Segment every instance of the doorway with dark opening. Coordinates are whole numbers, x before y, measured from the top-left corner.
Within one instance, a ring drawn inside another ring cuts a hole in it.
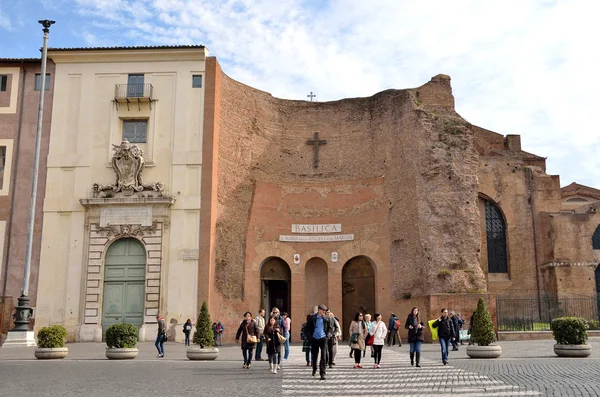
[[[283,259],[276,257],[271,257],[264,262],[261,268],[261,274],[262,292],[261,307],[266,310],[267,316],[275,306],[282,312],[288,312],[291,318],[291,304],[290,300],[291,294],[291,271],[288,265]]]

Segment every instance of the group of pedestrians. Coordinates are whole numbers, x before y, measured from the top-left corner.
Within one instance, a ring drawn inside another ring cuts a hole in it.
[[[254,319],[251,312],[244,313],[244,318],[239,326],[235,336],[236,343],[240,343],[244,362],[243,368],[250,369],[253,357],[258,361],[262,361],[262,352],[265,346],[271,373],[276,374],[281,368],[282,355],[284,360],[288,359],[290,350],[291,320],[287,313],[280,314],[279,308],[273,308],[267,321],[264,308],[260,310]],[[332,368],[335,364],[338,342],[343,338],[339,320],[325,305],[319,304],[316,313],[307,315],[306,321],[302,326],[300,336],[303,342],[302,347],[307,365],[312,367],[312,375],[315,376],[318,368],[321,380],[326,380],[326,367]],[[362,369],[361,357],[365,357],[367,346],[370,347],[374,370],[381,367],[383,345],[393,346],[397,341],[400,347],[401,343],[398,331],[400,327],[399,319],[392,312],[387,327],[380,313],[375,313],[372,322],[371,315],[357,312],[349,327],[350,357],[354,357],[354,368]],[[431,327],[436,328],[441,349],[442,363],[447,366],[450,346],[457,352],[460,339],[460,328],[465,324],[460,315],[443,307],[440,317],[431,323]],[[420,368],[421,346],[424,341],[424,322],[417,307],[413,307],[406,319],[404,326],[408,331],[408,340],[410,348],[410,364]],[[155,345],[158,351],[158,357],[164,357],[164,344],[167,335],[164,317],[156,315],[158,330]],[[221,322],[213,323],[216,345],[221,346],[224,327]],[[185,345],[189,347],[192,322],[189,318],[184,325]]]
[[[241,347],[244,361],[243,368],[250,369],[253,357],[258,361],[262,361],[262,352],[265,344],[269,363],[269,369],[275,375],[281,368],[282,354],[284,359],[287,359],[289,355],[289,330],[291,326],[291,320],[288,315],[282,316],[278,308],[273,308],[269,317],[268,322],[265,318],[265,309],[259,310],[258,315],[254,319],[251,312],[245,312],[244,318],[237,330],[235,338],[236,343],[241,343]],[[256,346],[256,353],[254,356],[254,350]]]

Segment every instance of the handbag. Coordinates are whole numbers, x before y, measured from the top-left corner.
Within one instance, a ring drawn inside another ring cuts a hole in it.
[[[162,337],[162,341],[163,343],[168,341],[168,337],[167,333],[163,333]]]
[[[366,339],[366,345],[370,346],[374,344],[374,340],[375,334],[376,334],[380,324],[382,323],[380,322],[377,326],[375,330],[374,334],[369,334]]]
[[[280,343],[282,344],[286,342],[287,338],[280,333],[278,331],[277,335]]]
[[[256,344],[257,342],[258,341],[256,336],[254,335],[250,335],[248,331],[248,325],[246,325],[247,339],[248,340],[246,340],[248,344]]]
[[[359,333],[355,332],[356,333],[352,333],[350,339],[350,343],[354,344],[358,343]]]

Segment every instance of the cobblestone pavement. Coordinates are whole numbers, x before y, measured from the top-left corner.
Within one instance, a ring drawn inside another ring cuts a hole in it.
[[[582,359],[557,358],[552,351],[553,341],[501,342],[503,353],[501,358],[493,360],[470,360],[464,352],[466,345],[450,355],[450,365],[442,366],[438,344],[427,344],[423,346],[422,368],[411,368],[408,357],[408,346],[384,348],[381,369],[373,369],[370,358],[363,358],[364,369],[352,369],[353,359],[348,357],[349,348],[344,344],[340,346],[335,368],[328,370],[326,382],[311,376],[311,369],[307,368],[300,345],[292,346],[290,360],[284,362],[282,370],[276,375],[269,373],[267,362],[254,362],[249,370],[243,369],[239,345],[222,347],[219,358],[212,362],[191,362],[185,356],[185,345],[171,343],[165,344],[166,358],[158,359],[152,343],[139,343],[140,355],[133,361],[110,361],[104,358],[104,345],[99,343],[69,344],[69,355],[65,360],[51,361],[35,360],[32,348],[0,348],[0,395],[13,396],[130,396],[167,395],[172,396],[195,395],[202,396],[217,395],[221,397],[265,394],[281,396],[417,396],[600,396],[600,337],[590,340],[594,350],[591,357]]]

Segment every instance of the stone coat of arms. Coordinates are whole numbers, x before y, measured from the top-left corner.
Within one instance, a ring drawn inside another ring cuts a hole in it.
[[[135,144],[131,144],[127,139],[123,139],[120,145],[112,145],[114,151],[111,163],[116,175],[116,183],[111,185],[103,185],[96,183],[93,186],[93,196],[98,197],[99,193],[103,191],[111,191],[116,194],[120,192],[125,196],[130,196],[137,192],[141,192],[145,190],[157,191],[161,197],[164,189],[163,184],[159,182],[147,184],[143,184],[142,173],[144,166],[143,150]]]

